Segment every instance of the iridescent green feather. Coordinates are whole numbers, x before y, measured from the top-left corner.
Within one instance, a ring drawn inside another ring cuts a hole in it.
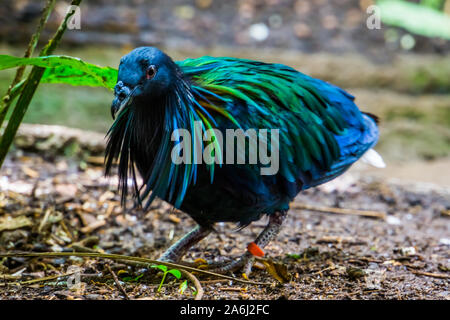
[[[249,128],[262,129],[280,129],[280,143],[282,147],[280,151],[280,171],[285,178],[290,181],[295,180],[299,170],[310,170],[313,165],[322,167],[326,171],[339,157],[339,146],[336,141],[333,134],[342,134],[345,130],[347,124],[340,110],[324,97],[319,91],[313,79],[287,66],[275,64],[266,64],[249,60],[230,58],[216,58],[207,56],[196,59],[188,59],[177,63],[189,78],[192,84],[219,96],[223,99],[215,102],[215,107],[225,111],[225,118],[234,118],[244,130]],[[223,114],[211,112],[219,124],[225,124]]]

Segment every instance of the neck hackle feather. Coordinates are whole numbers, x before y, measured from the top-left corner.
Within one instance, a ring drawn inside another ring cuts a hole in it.
[[[122,206],[126,202],[129,185],[132,185],[134,196],[138,204],[142,205],[142,198],[147,200],[144,208],[148,208],[156,196],[173,203],[176,208],[180,207],[188,187],[191,183],[195,184],[197,177],[197,156],[195,152],[191,153],[192,158],[188,163],[174,164],[171,158],[171,152],[175,145],[171,135],[178,129],[187,129],[191,133],[195,132],[194,123],[198,120],[202,125],[202,132],[195,134],[191,134],[191,144],[194,151],[197,147],[203,150],[203,142],[201,138],[205,131],[216,126],[215,120],[203,105],[234,120],[227,112],[217,107],[213,101],[222,99],[210,91],[191,85],[188,80],[184,78],[182,73],[178,69],[176,80],[167,94],[153,100],[151,106],[147,105],[142,101],[133,98],[133,91],[124,100],[119,109],[121,110],[107,134],[107,143],[105,161],[105,169],[106,175],[110,175],[114,163],[118,160],[118,175]],[[212,182],[214,174],[214,163],[208,166]],[[140,172],[144,182],[139,186],[136,171]],[[147,162],[146,166],[141,166],[140,160]],[[147,113],[151,110],[151,116]]]

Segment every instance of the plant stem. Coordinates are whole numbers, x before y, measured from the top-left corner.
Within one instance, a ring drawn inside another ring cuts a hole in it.
[[[168,271],[164,272],[162,279],[158,288],[157,292],[160,292],[161,289],[166,277],[168,272],[166,272]]]
[[[32,36],[32,37],[24,54],[25,58],[31,57],[37,44],[40,37],[42,31],[54,7],[56,0],[47,0],[47,3],[43,10],[36,32]],[[2,126],[5,118],[8,112],[10,106],[14,99],[11,95],[12,91],[21,80],[26,67],[27,66],[23,65],[18,68],[14,79],[8,89],[7,92],[0,102],[0,129]],[[23,82],[22,85],[15,89],[20,91],[23,87]]]
[[[0,141],[0,167],[2,166],[3,162],[16,134],[40,81],[45,70],[44,68],[34,66],[31,71],[24,85],[24,87],[11,116],[10,120]],[[67,21],[71,18],[75,11],[67,13],[63,21],[54,35],[40,52],[40,56],[51,55],[58,45],[67,27]],[[73,0],[71,5],[78,6],[82,0]]]

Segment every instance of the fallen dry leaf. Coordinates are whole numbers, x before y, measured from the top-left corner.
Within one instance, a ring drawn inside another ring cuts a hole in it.
[[[10,216],[6,216],[4,217],[0,217],[0,232],[4,231],[5,230],[13,230],[25,227],[29,227],[33,225],[32,221],[28,218],[25,216],[12,217]]]
[[[22,171],[28,176],[32,178],[37,178],[39,177],[39,173],[36,171],[28,167],[22,167]]]
[[[291,279],[291,275],[289,274],[287,270],[287,266],[283,263],[275,262],[271,259],[259,259],[256,261],[262,262],[271,276],[281,283],[285,283],[289,281]]]

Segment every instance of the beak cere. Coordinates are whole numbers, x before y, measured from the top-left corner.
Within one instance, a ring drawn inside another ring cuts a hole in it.
[[[131,95],[131,91],[128,87],[124,85],[122,81],[118,81],[114,89],[115,93],[115,97],[112,103],[111,108],[111,114],[113,119],[115,119],[115,116],[120,113],[127,103],[126,103],[129,99]]]

